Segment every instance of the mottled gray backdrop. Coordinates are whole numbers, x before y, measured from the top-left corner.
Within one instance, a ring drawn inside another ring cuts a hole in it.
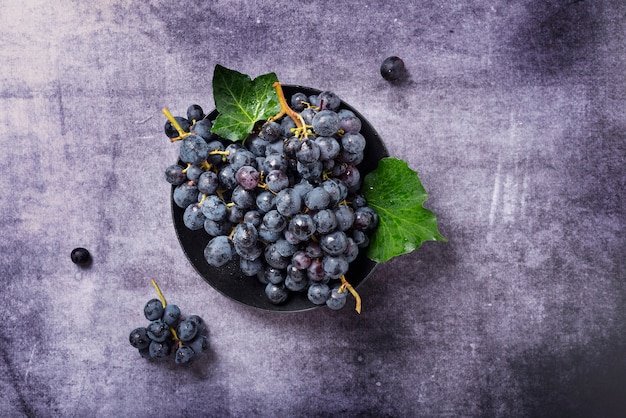
[[[621,0],[367,1],[136,1],[0,1],[1,241],[0,416],[233,416],[519,417],[538,416],[616,416],[626,414],[626,203],[624,197],[626,182],[626,3]],[[255,76],[274,70],[282,82],[332,90],[372,121],[393,155],[404,159],[419,172],[448,243],[429,243],[380,267],[360,289],[364,312],[319,310],[300,314],[274,314],[251,309],[222,297],[199,277],[182,253],[170,220],[169,186],[162,179],[163,168],[175,161],[177,150],[163,135],[162,106],[181,114],[191,102],[212,109],[211,76],[216,63]],[[149,279],[156,278],[170,301],[206,319],[213,351],[189,370],[143,360],[128,344],[128,331],[146,323],[141,308],[155,294]],[[390,85],[379,76],[379,63],[390,54],[404,58],[411,78],[401,86]],[[81,245],[93,252],[93,266],[83,270],[70,262],[70,250]]]

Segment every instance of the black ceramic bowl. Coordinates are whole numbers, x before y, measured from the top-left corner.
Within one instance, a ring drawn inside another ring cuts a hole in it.
[[[310,310],[319,307],[308,300],[305,292],[299,293],[292,292],[285,303],[279,305],[271,304],[265,294],[265,286],[255,277],[243,275],[239,267],[238,258],[219,268],[211,267],[204,258],[204,250],[211,237],[203,229],[195,231],[188,229],[183,222],[184,209],[177,206],[172,199],[171,204],[175,230],[181,246],[185,254],[193,266],[207,283],[225,296],[248,306],[271,311],[293,312]],[[354,112],[362,121],[361,133],[367,141],[363,162],[358,166],[362,178],[368,173],[376,168],[379,160],[388,155],[387,149],[378,134],[365,118],[357,111],[346,103],[342,101],[340,108],[345,108]],[[351,285],[356,288],[367,279],[376,266],[375,262],[367,258],[363,249],[357,259],[351,263],[346,278]],[[303,92],[308,96],[320,93],[320,90],[294,85],[283,85],[283,90],[288,100],[295,92]],[[214,120],[218,114],[215,110],[209,114],[209,119]]]

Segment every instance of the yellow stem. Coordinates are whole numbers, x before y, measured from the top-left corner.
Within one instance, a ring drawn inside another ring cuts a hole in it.
[[[359,295],[349,282],[346,279],[342,274],[341,278],[342,284],[339,291],[340,293],[344,291],[346,289],[352,294],[355,299],[356,303],[355,309],[360,315],[361,311],[361,299]]]
[[[154,279],[152,279],[151,282],[157,293],[162,303],[163,307],[167,306],[166,300],[158,285]],[[174,328],[170,326],[169,328],[174,340],[178,343],[179,339]]]
[[[305,123],[301,115],[293,110],[287,103],[281,86],[280,82],[274,82],[273,86],[277,94],[282,111],[280,112],[286,114],[292,118],[296,124],[297,128],[300,130],[305,130]]]
[[[173,141],[180,140],[191,134],[189,132],[185,132],[175,118],[170,112],[167,108],[162,108],[162,112],[179,134],[179,137],[173,138],[170,140]]]

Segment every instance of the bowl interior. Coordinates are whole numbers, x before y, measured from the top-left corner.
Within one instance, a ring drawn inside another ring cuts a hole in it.
[[[177,236],[184,253],[190,262],[204,280],[219,292],[225,296],[248,306],[265,310],[289,312],[304,311],[319,307],[309,301],[305,292],[296,293],[292,292],[285,303],[278,305],[272,304],[265,295],[265,286],[255,277],[246,276],[240,271],[238,257],[218,269],[208,264],[204,257],[204,250],[211,237],[203,229],[195,231],[188,229],[183,222],[184,209],[177,206],[172,199],[171,204],[174,225]],[[340,108],[348,109],[354,112],[362,121],[361,133],[367,141],[363,162],[358,167],[362,177],[376,168],[379,160],[389,155],[385,146],[378,134],[366,119],[357,111],[349,105],[342,101]],[[351,285],[356,288],[365,281],[377,264],[365,256],[363,249],[357,259],[351,263],[346,278]],[[283,90],[287,98],[291,97],[295,92],[304,92],[307,96],[320,93],[320,90],[296,85],[283,85]],[[209,119],[213,120],[218,116],[215,110],[209,114]]]

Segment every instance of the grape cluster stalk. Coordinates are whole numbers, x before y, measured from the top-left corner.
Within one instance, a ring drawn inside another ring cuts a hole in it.
[[[349,266],[368,245],[371,234],[378,225],[378,216],[360,192],[362,181],[358,166],[364,159],[366,140],[360,132],[362,121],[350,110],[342,107],[342,101],[333,91],[325,91],[308,96],[300,91],[286,98],[279,82],[273,85],[281,105],[281,111],[276,115],[258,123],[253,132],[242,142],[229,141],[211,132],[212,122],[198,104],[189,105],[186,117],[173,115],[165,108],[165,134],[173,142],[179,142],[179,161],[165,168],[165,180],[174,186],[173,203],[184,209],[183,223],[190,230],[203,230],[211,237],[203,254],[209,265],[219,268],[228,263],[238,263],[243,274],[255,278],[265,285],[265,295],[272,304],[284,304],[292,293],[305,292],[311,303],[337,310],[345,306],[347,293],[354,295],[357,313],[361,311],[361,299],[346,278]]]

